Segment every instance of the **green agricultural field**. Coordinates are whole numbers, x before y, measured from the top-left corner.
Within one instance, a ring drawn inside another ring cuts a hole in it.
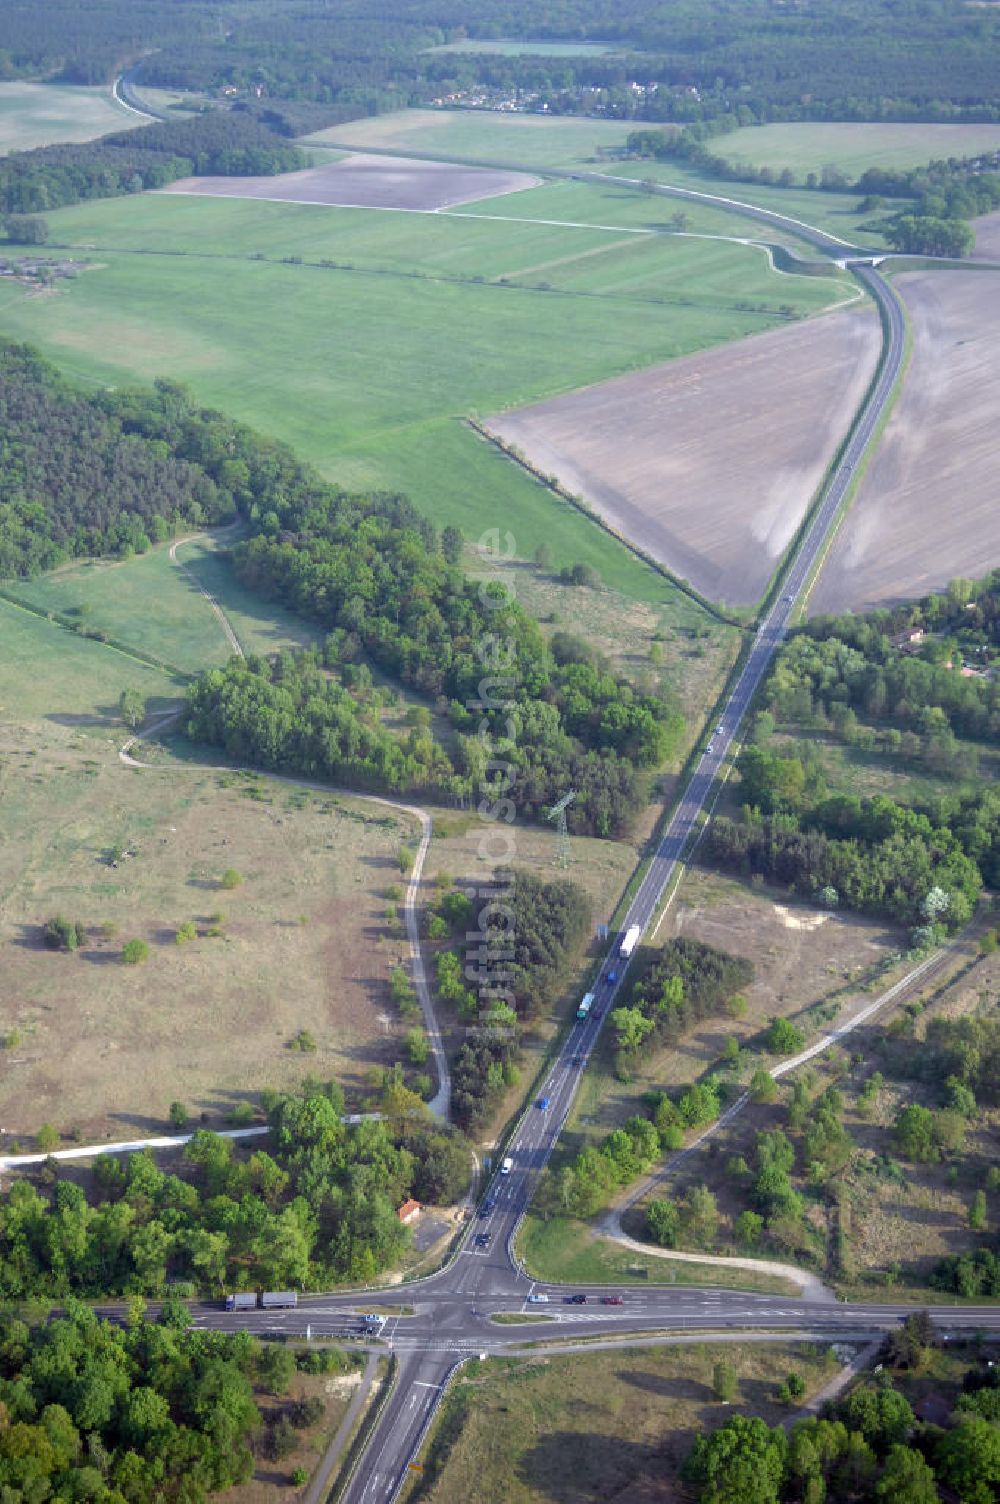
[[[141,118],[125,109],[114,100],[109,87],[85,87],[17,82],[0,83],[0,153],[29,149],[53,143],[86,141],[130,125],[137,126],[144,123]]]
[[[879,247],[885,243],[880,235],[863,228],[879,217],[879,213],[859,212],[857,195],[800,189],[788,189],[728,181],[712,177],[671,161],[625,161],[606,167],[609,173],[638,180],[647,179],[747,203],[790,216],[850,242]],[[910,200],[893,200],[893,209],[905,210]],[[785,234],[780,237],[796,246],[796,241]],[[762,227],[754,229],[752,224],[748,233],[759,234]],[[731,138],[723,137],[720,141],[720,155],[722,143]]]
[[[187,673],[227,661],[231,648],[210,604],[191,579],[170,560],[167,544],[145,555],[125,561],[91,560],[67,566],[40,578],[4,582],[4,591],[27,603],[72,619],[88,630],[104,632],[120,642],[169,663]]]
[[[49,299],[28,298],[19,288],[0,289],[0,333],[37,342],[71,373],[105,385],[167,376],[187,383],[197,396],[284,440],[343,485],[404,490],[439,523],[458,523],[472,538],[491,524],[511,529],[522,558],[547,542],[557,563],[593,562],[606,584],[636,598],[668,603],[673,589],[583,515],[555,498],[471,433],[460,420],[470,412],[493,413],[761,330],[789,315],[815,312],[844,296],[838,281],[773,273],[760,249],[673,236],[635,235],[559,224],[527,226],[472,219],[151,195],[80,206],[50,215],[53,241],[89,252],[92,267]],[[528,285],[497,285],[505,275]],[[597,213],[607,208],[593,189]]]
[[[818,173],[828,164],[854,177],[859,176],[869,167],[907,169],[924,165],[931,160],[970,156],[1000,149],[1000,124],[950,125],[913,123],[823,123],[801,122],[746,128],[719,139],[716,150],[728,159],[778,169],[788,168],[801,177],[811,171]]]
[[[388,150],[440,156],[454,160],[490,159],[529,167],[570,166],[593,163],[600,149],[614,151],[623,148],[630,123],[571,117],[549,118],[537,115],[509,114],[470,110],[427,110],[413,109],[334,126],[304,138],[309,144],[328,144],[364,150]]]
[[[123,730],[118,716],[118,699],[124,687],[135,688],[144,693],[150,715],[179,706],[184,684],[105,644],[90,640],[0,599],[0,640],[4,644],[0,659],[0,723],[43,721],[93,732],[104,737],[117,736]]]

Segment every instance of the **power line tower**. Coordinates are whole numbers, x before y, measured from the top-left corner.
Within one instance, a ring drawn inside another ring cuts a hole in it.
[[[576,798],[576,791],[570,791],[555,805],[547,812],[546,819],[556,823],[558,836],[556,860],[563,869],[567,868],[571,858],[571,851],[566,814],[568,808]]]

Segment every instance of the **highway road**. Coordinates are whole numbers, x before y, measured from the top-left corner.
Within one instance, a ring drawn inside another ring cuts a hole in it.
[[[358,1315],[373,1304],[378,1312],[412,1309],[382,1320],[377,1340],[399,1361],[395,1384],[378,1414],[367,1445],[341,1495],[343,1504],[391,1504],[402,1486],[451,1375],[469,1356],[515,1350],[531,1339],[587,1340],[602,1337],[712,1331],[732,1339],[763,1329],[791,1333],[804,1330],[869,1335],[898,1323],[911,1307],[826,1304],[722,1290],[659,1286],[623,1290],[621,1306],[602,1302],[608,1290],[535,1285],[518,1265],[514,1241],[535,1181],[556,1144],[602,1022],[623,983],[626,968],[614,943],[592,984],[596,999],[591,1016],[570,1026],[536,1101],[527,1106],[504,1151],[510,1160],[509,1174],[494,1166],[478,1211],[448,1267],[427,1278],[364,1297],[353,1294],[308,1297],[293,1311],[232,1313],[196,1306],[194,1319],[203,1326],[281,1333],[370,1339]],[[904,354],[904,320],[895,295],[873,266],[857,264],[851,268],[879,304],[886,338],[878,374],[822,497],[800,540],[779,594],[760,622],[717,727],[701,754],[623,920],[623,930],[637,924],[644,933],[652,923],[760,683],[831,537],[839,512],[898,377]],[[1000,1308],[947,1308],[939,1313],[949,1326],[1000,1331]],[[497,1325],[495,1316],[516,1313],[547,1318],[529,1324]],[[586,1294],[585,1304],[567,1304],[571,1294]]]

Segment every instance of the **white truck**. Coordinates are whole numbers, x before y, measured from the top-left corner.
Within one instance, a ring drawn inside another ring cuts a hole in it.
[[[630,957],[635,949],[641,936],[641,926],[637,925],[633,925],[626,932],[622,939],[620,947],[620,955],[626,958]]]

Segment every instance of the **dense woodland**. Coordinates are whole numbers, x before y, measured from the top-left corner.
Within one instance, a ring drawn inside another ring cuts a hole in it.
[[[714,821],[705,844],[710,859],[728,868],[786,884],[803,896],[891,918],[922,930],[958,926],[970,915],[982,886],[1000,883],[1000,797],[992,783],[978,778],[978,743],[993,743],[1000,732],[1000,687],[992,670],[1000,651],[1000,571],[977,583],[957,579],[945,593],[865,616],[817,617],[790,638],[779,653],[762,693],[766,708],[739,763],[742,815]],[[824,736],[951,781],[953,789],[905,804],[886,795],[864,798],[829,787],[807,738],[790,745],[772,740],[776,726]]]
[[[872,1500],[879,1504],[938,1504],[942,1498],[966,1504],[993,1504],[1000,1486],[1000,1384],[995,1367],[980,1359],[971,1362],[945,1426],[919,1422],[908,1400],[885,1371],[878,1382],[862,1383],[814,1417],[771,1429],[761,1418],[735,1415],[716,1431],[697,1436],[681,1473],[698,1504],[810,1504]],[[929,1369],[934,1333],[926,1313],[916,1313],[887,1338],[882,1361],[904,1382],[914,1370],[918,1379]],[[736,1386],[724,1363],[715,1370],[718,1398],[732,1398]],[[789,1376],[783,1397],[791,1405],[804,1388],[798,1375]]]
[[[33,575],[52,568],[70,558],[105,554],[126,557],[166,538],[186,524],[216,524],[233,515],[233,503],[200,468],[129,431],[103,398],[82,395],[62,384],[51,367],[26,346],[0,345],[0,577]]]
[[[569,879],[543,881],[524,870],[497,869],[485,896],[474,902],[456,890],[440,899],[437,912],[463,945],[441,950],[434,959],[438,994],[442,1001],[455,1009],[467,1032],[452,1067],[452,1110],[455,1121],[468,1130],[477,1130],[489,1120],[506,1087],[516,1079],[520,1027],[533,1021],[560,998],[576,968],[591,927],[591,906],[585,891]]]
[[[293,171],[307,165],[305,154],[248,113],[213,112],[190,119],[121,131],[81,145],[55,145],[0,156],[0,212],[7,214],[36,214],[86,200],[125,195],[159,187],[196,173],[230,176],[269,175]]]
[[[384,1120],[342,1124],[343,1096],[334,1084],[307,1083],[301,1095],[270,1098],[271,1143],[244,1159],[235,1155],[234,1141],[200,1129],[184,1149],[179,1173],[163,1172],[148,1150],[119,1159],[105,1154],[95,1159],[91,1198],[73,1181],[44,1173],[40,1190],[25,1180],[14,1183],[0,1206],[0,1299],[119,1295],[163,1296],[170,1281],[213,1296],[232,1288],[326,1288],[335,1283],[368,1280],[397,1263],[411,1236],[395,1214],[407,1196],[446,1204],[462,1193],[469,1177],[468,1153],[459,1137],[427,1118],[416,1098],[394,1078],[388,1082],[382,1103]]]
[[[5,1500],[39,1504],[52,1500],[86,1500],[98,1504],[141,1504],[173,1499],[195,1504],[250,1478],[254,1467],[251,1445],[262,1419],[252,1394],[255,1381],[268,1385],[274,1352],[287,1361],[286,1351],[266,1348],[246,1332],[218,1333],[190,1329],[186,1309],[169,1301],[155,1323],[136,1312],[126,1327],[109,1323],[78,1302],[70,1302],[65,1313],[50,1321],[29,1324],[11,1309],[0,1310],[0,1490]]]
[[[13,0],[0,16],[0,77],[57,77],[76,82],[100,82],[141,57],[147,81],[203,89],[263,87],[270,99],[320,102],[340,116],[369,114],[452,92],[480,88],[530,91],[539,106],[654,120],[712,118],[744,106],[761,118],[998,118],[996,95],[1000,33],[993,10],[940,0],[823,0],[802,9],[766,0],[627,0],[485,0],[441,5],[440,0],[397,0],[374,16],[360,13],[345,0],[328,0],[321,6],[301,0],[187,0],[179,7],[150,0],[55,0],[44,6]],[[619,49],[616,56],[506,58],[428,53],[426,48],[467,37],[605,41]],[[630,87],[635,80],[660,86],[639,96]]]

